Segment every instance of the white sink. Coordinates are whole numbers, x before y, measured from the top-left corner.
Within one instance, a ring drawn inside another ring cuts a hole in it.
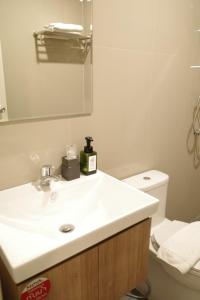
[[[158,204],[158,200],[98,170],[97,174],[88,177],[83,176],[79,179],[70,182],[62,181],[53,183],[50,191],[39,191],[31,183],[6,190],[0,192],[0,238],[1,244],[0,251],[0,255],[7,267],[14,281],[19,283],[36,274],[62,261],[124,229],[129,227],[152,215],[156,211]],[[62,224],[72,224],[75,228],[72,232],[66,233],[62,233],[59,229]]]

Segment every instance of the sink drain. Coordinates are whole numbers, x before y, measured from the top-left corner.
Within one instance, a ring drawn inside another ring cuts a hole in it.
[[[60,232],[64,233],[68,233],[73,231],[75,228],[75,226],[71,224],[65,224],[61,226],[60,225],[59,231],[60,229]]]

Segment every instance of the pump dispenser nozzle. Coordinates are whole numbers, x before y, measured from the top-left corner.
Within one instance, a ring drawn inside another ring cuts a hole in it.
[[[85,138],[87,144],[84,148],[84,152],[87,153],[92,153],[93,151],[93,147],[91,145],[92,140],[93,142],[93,138],[88,136],[86,137]]]

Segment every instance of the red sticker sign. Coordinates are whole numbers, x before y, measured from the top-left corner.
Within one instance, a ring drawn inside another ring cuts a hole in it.
[[[28,284],[22,292],[21,295],[21,300],[41,300],[46,299],[47,296],[49,292],[51,285],[49,279],[45,278],[37,278]]]

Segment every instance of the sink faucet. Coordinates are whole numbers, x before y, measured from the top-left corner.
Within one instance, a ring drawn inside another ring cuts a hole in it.
[[[60,178],[60,176],[58,176],[54,175],[54,170],[55,168],[53,166],[49,165],[45,165],[41,167],[41,176],[39,182],[40,186],[45,187],[49,187],[52,181],[58,181]]]

